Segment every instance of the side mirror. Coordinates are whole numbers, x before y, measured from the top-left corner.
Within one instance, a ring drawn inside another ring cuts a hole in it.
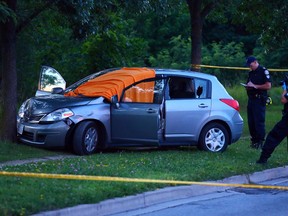
[[[52,88],[52,92],[50,93],[55,94],[63,94],[64,92],[63,88],[59,87],[54,87],[56,88]]]
[[[114,108],[118,109],[120,107],[118,99],[118,95],[115,95],[111,97],[111,103]]]

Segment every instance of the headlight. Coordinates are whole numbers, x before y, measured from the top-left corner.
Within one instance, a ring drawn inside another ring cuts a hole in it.
[[[48,122],[59,121],[65,119],[74,115],[74,114],[71,110],[67,108],[62,108],[64,109],[59,109],[55,111],[54,111],[47,115],[43,117],[40,121],[41,122]]]
[[[18,116],[19,118],[23,118],[24,116],[25,107],[29,100],[28,98],[24,103],[23,102],[18,111]]]

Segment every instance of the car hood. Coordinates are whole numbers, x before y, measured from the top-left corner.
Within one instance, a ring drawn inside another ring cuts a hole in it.
[[[36,115],[46,114],[58,109],[62,108],[66,108],[86,105],[96,98],[78,97],[66,97],[62,95],[60,95],[54,94],[56,95],[52,95],[35,97],[30,98],[25,106],[25,110],[30,112],[31,114]]]

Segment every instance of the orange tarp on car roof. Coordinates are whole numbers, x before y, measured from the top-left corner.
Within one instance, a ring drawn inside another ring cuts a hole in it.
[[[114,72],[109,72],[93,79],[81,85],[74,90],[69,92],[64,95],[67,96],[82,96],[93,97],[102,96],[110,101],[111,97],[117,94],[119,99],[123,90],[123,89],[132,84],[139,81],[146,79],[155,77],[155,70],[146,68],[125,68],[125,67],[118,70],[112,71]]]

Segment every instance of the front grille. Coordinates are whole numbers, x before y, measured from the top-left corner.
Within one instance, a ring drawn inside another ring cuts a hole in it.
[[[44,142],[46,138],[46,135],[39,134],[34,136],[34,134],[30,132],[24,131],[23,130],[23,134],[21,136],[22,138],[30,141],[37,142]],[[35,136],[35,140],[34,138]]]
[[[34,134],[26,131],[23,131],[22,137],[25,139],[32,141],[33,141],[33,138]]]

